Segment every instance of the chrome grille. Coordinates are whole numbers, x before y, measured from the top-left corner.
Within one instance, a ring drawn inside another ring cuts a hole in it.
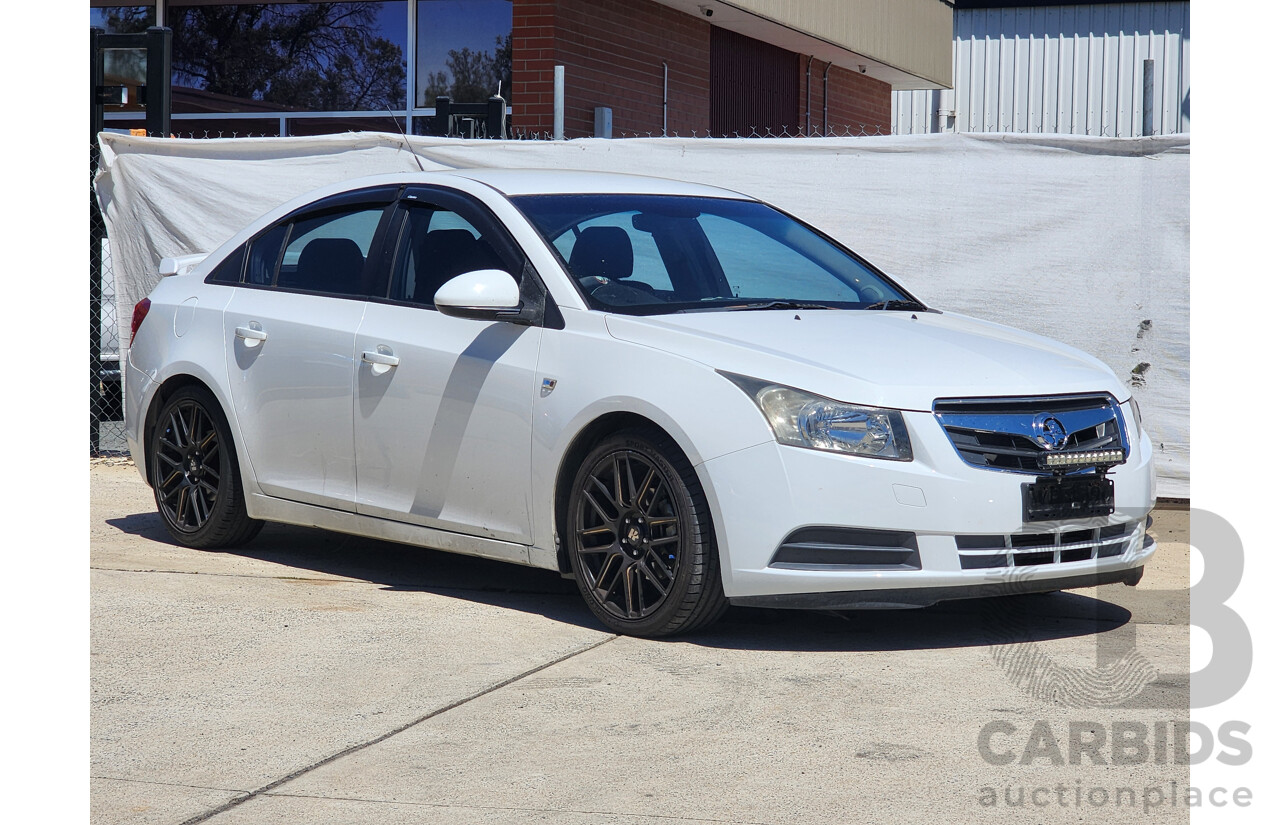
[[[1141,521],[1089,529],[1078,529],[1055,533],[992,535],[959,535],[955,537],[961,568],[965,570],[1045,565],[1104,559],[1122,555],[1135,538],[1142,534]]]
[[[1037,440],[1037,420],[1049,415],[1065,427],[1065,443],[1058,449],[1063,452],[1121,449],[1128,457],[1128,443],[1119,406],[1111,395],[1100,394],[1019,398],[989,398],[937,399],[932,410],[962,459],[971,465],[988,469],[1034,474],[1049,474],[1040,465],[1040,458],[1051,450]]]

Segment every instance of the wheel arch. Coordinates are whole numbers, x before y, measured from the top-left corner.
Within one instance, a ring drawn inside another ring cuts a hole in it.
[[[571,575],[567,544],[564,540],[569,496],[574,478],[583,460],[597,444],[615,433],[633,429],[650,429],[670,438],[692,467],[698,463],[683,445],[684,440],[655,420],[640,413],[631,411],[613,411],[599,416],[588,423],[577,432],[561,456],[555,480],[553,497],[556,560],[559,571],[562,575]],[[714,514],[712,519],[714,532]]]
[[[149,487],[152,483],[149,451],[159,412],[167,400],[183,388],[193,386],[203,389],[214,398],[227,424],[232,440],[233,453],[243,481],[243,471],[240,459],[238,433],[232,418],[228,413],[226,402],[209,381],[189,372],[177,372],[162,381],[152,395],[143,419],[141,431],[143,440],[141,452],[144,463],[144,478]]]

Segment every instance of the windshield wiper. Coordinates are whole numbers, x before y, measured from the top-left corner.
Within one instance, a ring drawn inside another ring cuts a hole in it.
[[[911,300],[899,300],[895,299],[882,301],[871,304],[864,308],[868,310],[885,310],[908,311],[927,311],[927,307],[917,301]]]
[[[715,308],[730,311],[770,310],[775,309],[808,310],[826,310],[835,308],[825,304],[815,303],[807,303],[783,300],[773,300],[729,305]]]

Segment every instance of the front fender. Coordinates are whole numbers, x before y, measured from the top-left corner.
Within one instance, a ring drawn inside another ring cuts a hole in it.
[[[647,419],[670,435],[697,471],[706,490],[709,481],[700,468],[705,461],[774,440],[771,429],[752,401],[738,388],[704,364],[668,352],[611,338],[605,329],[602,318],[584,313],[567,330],[548,330],[544,338],[538,368],[539,384],[548,379],[556,382],[552,390],[543,389],[535,400],[532,438],[533,538],[539,557],[555,558],[555,501],[557,476],[580,435],[593,423],[610,414],[625,413]],[[711,492],[707,492],[718,534],[720,517]]]

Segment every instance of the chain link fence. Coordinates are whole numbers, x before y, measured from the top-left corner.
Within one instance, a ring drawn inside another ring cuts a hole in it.
[[[97,168],[98,146],[94,141],[90,149],[90,298],[89,305],[90,455],[94,457],[121,455],[125,453],[121,359],[121,325],[117,315],[114,277],[105,224],[92,189],[92,172]]]

